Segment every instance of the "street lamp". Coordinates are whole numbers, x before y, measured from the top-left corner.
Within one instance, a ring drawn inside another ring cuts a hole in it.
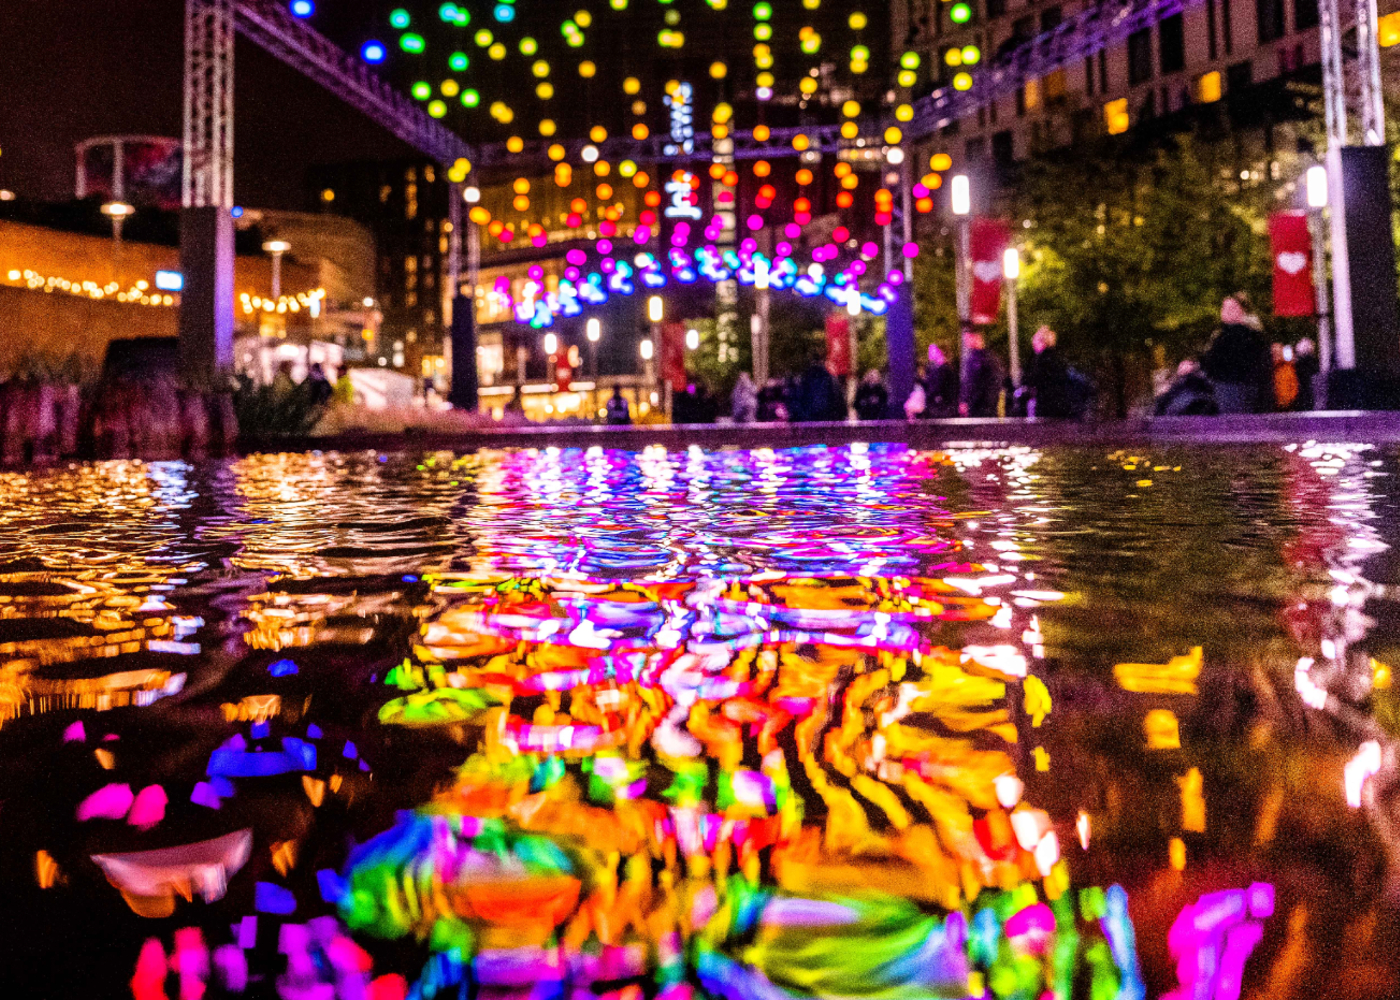
[[[1305,175],[1305,184],[1309,227],[1312,244],[1313,268],[1316,302],[1319,371],[1325,375],[1332,367],[1332,339],[1330,306],[1327,282],[1326,249],[1322,215],[1328,204],[1328,177],[1326,168],[1320,164],[1308,168]]]
[[[1019,388],[1021,384],[1021,369],[1018,336],[1017,284],[1021,267],[1019,251],[1014,247],[1008,247],[1003,254],[1003,275],[1006,283],[1008,295],[1008,326],[1010,369],[1013,386]]]
[[[955,258],[956,286],[956,305],[961,328],[967,327],[970,320],[970,287],[968,270],[970,255],[970,217],[971,209],[970,178],[964,174],[952,175],[950,186],[950,206],[957,224],[957,237]]]
[[[648,318],[651,323],[660,323],[664,315],[663,302],[660,296],[651,296],[648,300]]]
[[[272,271],[271,284],[272,298],[275,306],[281,298],[281,260],[283,255],[291,249],[290,244],[283,240],[270,240],[262,244],[262,249],[272,256]]]
[[[543,347],[546,354],[551,357],[555,356],[558,352],[558,337],[553,333],[546,333],[543,339]]]
[[[135,213],[136,209],[131,204],[120,201],[113,201],[102,204],[100,211],[111,219],[114,243],[120,244],[123,224],[125,219]]]
[[[654,357],[654,345],[652,340],[645,339],[640,342],[639,349],[641,358],[646,362],[650,362]]]
[[[697,329],[691,328],[686,331],[685,338],[685,344],[687,349],[693,351],[698,349],[700,345],[700,335]]]

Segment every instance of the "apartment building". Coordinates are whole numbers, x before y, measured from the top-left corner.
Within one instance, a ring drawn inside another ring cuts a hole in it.
[[[1121,134],[1135,127],[1225,101],[1233,126],[1260,124],[1258,110],[1281,106],[1282,84],[1290,79],[1320,80],[1318,0],[1186,0],[1186,9],[1130,36],[1124,43],[1111,46],[984,105],[941,130],[930,146],[951,156],[955,163],[991,162],[1002,165],[1093,136]],[[1078,14],[1094,4],[1038,0],[896,0],[895,46],[919,52],[928,68],[925,89],[947,86],[965,90],[1003,53]],[[1388,48],[1400,41],[1400,0],[1381,0],[1381,45]],[[1265,113],[1263,124],[1270,128],[1280,116]]]

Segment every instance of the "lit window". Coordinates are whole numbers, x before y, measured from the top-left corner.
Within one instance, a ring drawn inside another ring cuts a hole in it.
[[[1130,120],[1126,98],[1122,98],[1105,103],[1103,107],[1106,129],[1109,135],[1116,135],[1127,131],[1130,125]]]
[[[1197,81],[1197,100],[1201,103],[1210,103],[1218,101],[1222,97],[1221,75],[1217,70],[1203,74]]]
[[[1380,17],[1378,23],[1378,42],[1380,47],[1392,47],[1400,43],[1400,11]]]

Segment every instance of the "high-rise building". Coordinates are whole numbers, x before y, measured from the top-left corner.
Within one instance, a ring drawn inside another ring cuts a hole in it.
[[[376,241],[376,304],[383,318],[378,335],[366,350],[373,362],[418,378],[444,379],[446,373],[444,349],[450,227],[449,204],[450,184],[441,169],[430,161],[412,160],[393,162],[361,162],[314,168],[308,175],[312,198],[319,210],[348,216],[370,229]]]
[[[1131,35],[1127,40],[1034,80],[946,125],[929,145],[950,155],[955,165],[990,163],[1004,167],[1017,160],[1099,135],[1112,135],[1172,117],[1185,121],[1222,101],[1233,126],[1268,130],[1298,112],[1292,100],[1283,100],[1283,83],[1296,79],[1319,82],[1318,0],[1204,0]],[[1095,4],[1022,0],[898,0],[893,42],[897,50],[909,48],[921,54],[927,69],[923,88],[949,87],[964,91],[1003,54]],[[1382,0],[1380,41],[1384,48],[1400,42],[1400,2]]]

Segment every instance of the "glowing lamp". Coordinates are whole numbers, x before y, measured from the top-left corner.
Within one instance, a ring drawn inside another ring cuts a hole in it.
[[[950,198],[951,209],[954,215],[962,217],[969,215],[971,210],[970,197],[970,181],[968,176],[964,174],[958,174],[951,177]]]
[[[641,358],[645,361],[650,361],[654,356],[654,343],[649,339],[643,339],[639,345],[639,350]]]
[[[361,53],[362,58],[367,62],[373,64],[377,64],[383,62],[386,57],[386,50],[383,44],[377,41],[368,41],[362,46]]]
[[[1020,274],[1021,264],[1018,248],[1008,247],[1003,254],[1003,274],[1006,280],[1011,281],[1017,280]]]
[[[598,343],[601,337],[601,325],[600,320],[596,317],[590,317],[586,323],[586,337],[590,343]]]
[[[663,300],[658,296],[651,296],[648,300],[648,318],[650,322],[657,323],[661,322],[664,316],[664,307]]]
[[[1319,209],[1326,207],[1328,200],[1327,180],[1326,167],[1319,165],[1315,165],[1308,168],[1305,177],[1307,203],[1310,208]]]
[[[314,3],[310,0],[293,0],[290,6],[291,13],[298,18],[309,18],[314,12]]]

